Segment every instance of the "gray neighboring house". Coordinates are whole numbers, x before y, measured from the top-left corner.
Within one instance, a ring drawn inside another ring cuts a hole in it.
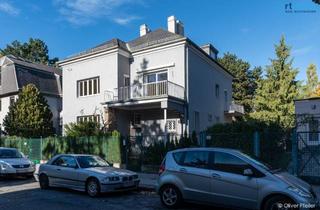
[[[7,113],[9,109],[10,104],[14,102],[17,99],[18,95],[22,88],[24,86],[31,83],[37,86],[40,91],[47,101],[53,114],[53,124],[57,134],[61,134],[61,129],[60,114],[62,107],[62,73],[59,69],[45,65],[33,63],[20,58],[15,57],[11,55],[0,57],[0,118],[1,128],[3,131],[3,120]]]
[[[184,24],[173,16],[169,16],[167,24],[168,28],[151,31],[146,24],[140,25],[140,36],[131,41],[125,42],[119,39],[112,39],[93,48],[69,57],[59,62],[59,66],[63,68],[63,124],[80,121],[96,121],[110,129],[117,129],[124,135],[136,136],[141,134],[150,139],[163,139],[167,134],[180,135],[186,132],[190,134],[193,131],[199,132],[216,123],[231,122],[235,117],[243,114],[243,107],[232,103],[232,85],[233,75],[221,66],[216,60],[218,52],[210,43],[200,47],[184,35]]]

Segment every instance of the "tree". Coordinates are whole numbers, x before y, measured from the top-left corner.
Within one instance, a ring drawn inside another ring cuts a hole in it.
[[[285,44],[285,37],[282,37],[279,44],[275,46],[276,59],[271,59],[271,65],[267,66],[265,78],[258,81],[258,87],[256,91],[256,95],[254,99],[254,112],[250,115],[255,119],[269,123],[276,123],[285,128],[290,128],[294,126],[294,100],[298,95],[298,88],[296,78],[298,71],[292,67],[292,59],[290,58],[290,54],[291,48]]]
[[[29,61],[37,63],[48,64],[54,65],[58,60],[58,58],[49,59],[48,48],[44,41],[37,39],[30,38],[28,42],[22,43],[16,40],[9,44],[3,49],[0,49],[0,55],[14,55],[12,56],[20,57]]]
[[[306,72],[307,76],[307,81],[305,86],[303,86],[303,97],[306,98],[310,97],[315,94],[316,89],[319,84],[318,76],[317,73],[317,69],[315,64],[310,64],[308,67]]]
[[[32,84],[28,84],[21,89],[23,90],[19,93],[17,101],[10,105],[9,111],[5,117],[3,123],[5,130],[9,135],[13,135],[23,137],[46,137],[52,135],[54,131],[52,119],[52,114],[50,110],[46,100],[40,93],[36,86]]]
[[[246,112],[250,112],[252,109],[252,100],[255,92],[256,86],[257,88],[256,82],[261,76],[261,68],[257,67],[250,71],[250,64],[247,62],[239,58],[235,54],[227,53],[223,57],[218,59],[218,62],[228,70],[235,76],[232,86],[234,91],[233,92],[233,99],[236,103],[244,106]]]
[[[71,137],[76,137],[93,136],[97,136],[101,134],[102,134],[99,123],[89,121],[87,122],[70,123],[65,125],[65,130],[66,136]]]

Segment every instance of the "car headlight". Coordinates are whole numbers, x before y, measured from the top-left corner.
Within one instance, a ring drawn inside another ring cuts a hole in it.
[[[2,170],[6,170],[12,167],[11,166],[11,165],[5,162],[1,161],[0,164],[0,169]]]
[[[112,177],[104,177],[106,178],[102,179],[102,183],[106,183],[120,181],[120,177],[114,176],[110,176]]]
[[[306,198],[310,198],[313,196],[309,193],[307,193],[295,187],[290,186],[289,188],[288,186],[288,190],[289,190],[297,194],[302,197]]]

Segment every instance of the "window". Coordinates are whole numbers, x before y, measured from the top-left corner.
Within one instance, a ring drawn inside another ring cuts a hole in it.
[[[215,96],[218,97],[219,97],[219,94],[220,90],[218,89],[220,89],[218,84],[216,84],[215,87]]]
[[[176,120],[167,120],[167,131],[170,132],[176,132],[177,127],[177,123]]]
[[[15,102],[15,97],[14,96],[10,96],[10,100],[9,98],[10,102],[10,106],[11,105]]]
[[[250,168],[252,168],[249,164],[237,157],[233,155],[227,153],[221,152],[214,152],[214,160],[213,169],[215,170],[232,173],[239,174],[241,174],[242,175],[244,170]]]
[[[77,90],[78,96],[85,96],[99,94],[100,92],[100,81],[99,77],[95,77],[97,78],[93,78],[84,80],[77,81]]]
[[[183,163],[183,160],[185,152],[174,152],[173,155],[173,157],[176,163],[180,165],[184,164]]]
[[[166,81],[168,79],[167,72],[160,72],[156,73],[148,74],[144,75],[144,83],[151,83],[155,82]]]
[[[2,100],[0,98],[0,111],[2,111]]]
[[[318,129],[319,125],[319,121],[317,120],[312,119],[309,123],[309,141],[317,141],[319,140],[318,136],[319,134]]]
[[[190,152],[186,152],[183,162],[183,165],[191,167],[202,168],[209,168],[209,152],[205,151],[188,151]]]
[[[77,118],[77,122],[94,122],[99,123],[100,121],[100,115],[88,115],[84,116],[78,116]]]
[[[136,113],[134,113],[134,120],[133,121],[134,125],[140,125],[141,123],[141,115]]]
[[[64,167],[75,168],[77,167],[77,164],[75,158],[70,156],[64,156],[60,157],[53,162],[53,165]]]
[[[130,86],[130,77],[128,75],[124,75],[124,87]]]
[[[220,117],[219,116],[215,116],[215,121],[216,123],[220,123]]]
[[[213,119],[212,114],[208,114],[208,122],[212,122]]]

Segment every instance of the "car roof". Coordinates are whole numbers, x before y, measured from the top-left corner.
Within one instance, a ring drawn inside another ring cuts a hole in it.
[[[233,153],[240,153],[240,151],[235,149],[228,148],[216,147],[192,147],[190,148],[184,148],[171,151],[169,152],[177,152],[194,151],[217,151]]]
[[[97,155],[87,154],[59,154],[56,156],[75,156],[73,157],[80,156],[95,156]]]

